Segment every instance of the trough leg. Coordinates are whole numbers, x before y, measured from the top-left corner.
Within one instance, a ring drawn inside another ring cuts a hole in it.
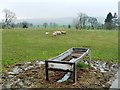
[[[48,69],[48,63],[49,62],[45,61],[45,68],[46,78],[47,82],[49,80]]]
[[[76,83],[76,66],[74,62],[73,69],[73,82]]]
[[[91,54],[91,50],[89,50],[89,63],[91,66],[91,59],[92,55]]]

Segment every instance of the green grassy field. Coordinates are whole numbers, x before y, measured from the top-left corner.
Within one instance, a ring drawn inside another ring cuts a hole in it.
[[[26,61],[43,60],[51,58],[59,54],[72,47],[86,47],[91,49],[92,51],[92,59],[95,60],[117,61],[118,59],[118,31],[116,30],[66,30],[68,34],[64,35],[56,36],[56,37],[51,34],[56,29],[51,30],[47,29],[42,30],[38,29],[37,30],[25,29],[13,29],[11,30],[3,30],[2,33],[2,59],[3,65],[9,65]],[[45,35],[45,32],[48,31],[51,33],[49,35]]]

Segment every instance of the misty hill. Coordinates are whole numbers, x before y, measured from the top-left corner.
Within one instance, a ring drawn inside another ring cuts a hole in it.
[[[21,22],[26,21],[35,25],[44,25],[42,24],[46,22],[49,23],[51,22],[54,23],[61,25],[65,25],[72,24],[74,19],[76,18],[74,17],[66,17],[62,18],[47,18],[33,19],[18,19],[14,22],[17,23]],[[96,17],[98,21],[98,22],[103,23],[104,23],[105,18],[103,17]],[[1,20],[0,19],[0,21],[1,21]]]
[[[48,23],[52,23],[50,22],[62,25],[65,25],[72,24],[74,18],[70,17],[66,17],[68,18],[47,18],[33,19],[20,19],[15,22],[17,22],[28,21],[26,22],[33,23],[35,25],[41,25],[46,22]]]

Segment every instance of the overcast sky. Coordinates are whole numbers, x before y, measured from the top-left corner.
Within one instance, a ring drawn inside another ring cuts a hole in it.
[[[120,0],[0,0],[0,19],[3,19],[4,16],[3,9],[8,9],[16,13],[16,15],[18,19],[23,18],[52,18],[69,17],[77,17],[77,15],[79,12],[83,12],[90,16],[94,16],[96,17],[100,16],[102,17],[106,17],[107,13],[110,12],[115,13],[113,12],[118,12],[118,1]]]

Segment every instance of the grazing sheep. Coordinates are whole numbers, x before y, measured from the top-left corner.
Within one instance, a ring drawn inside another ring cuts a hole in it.
[[[55,32],[53,32],[53,36],[57,36],[57,33]]]
[[[50,34],[48,33],[50,32],[45,32],[46,35]]]
[[[66,34],[66,31],[61,31],[62,34]]]
[[[55,31],[54,33],[53,31],[53,36],[61,35],[62,34],[66,34],[66,31]]]
[[[59,31],[55,31],[54,33],[53,31],[53,36],[56,36],[61,34],[61,32]]]
[[[57,35],[61,35],[61,31],[56,31]]]

